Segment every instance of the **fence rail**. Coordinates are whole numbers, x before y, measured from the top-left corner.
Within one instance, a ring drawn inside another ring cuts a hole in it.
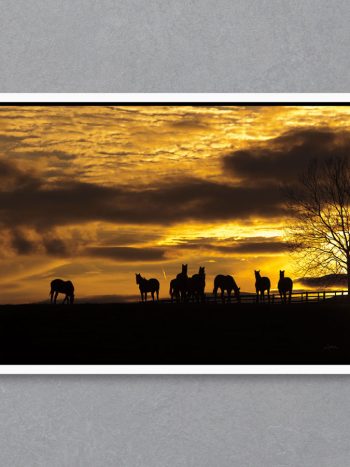
[[[300,291],[292,292],[291,297],[291,303],[319,302],[338,297],[348,296],[348,292],[345,290],[331,290],[313,291],[310,290],[306,291]],[[256,302],[256,294],[241,294],[241,302],[246,303]],[[270,303],[282,303],[283,301],[280,296],[279,292],[271,292],[270,295]],[[267,301],[267,297],[265,295],[265,302]],[[288,294],[287,296],[287,302],[288,300]]]
[[[331,299],[337,297],[343,297],[348,295],[347,290],[329,290],[313,291],[309,290],[307,291],[300,291],[292,292],[291,297],[291,303],[319,302]],[[240,303],[257,303],[257,297],[255,293],[242,293],[240,297]],[[281,299],[280,294],[276,291],[270,292],[270,304],[280,304],[284,302]],[[215,302],[213,294],[206,294],[206,302],[213,303]],[[237,303],[237,299],[233,296],[231,298],[231,303]],[[221,296],[218,294],[216,302],[221,303]],[[265,293],[265,298],[264,303],[268,303],[268,299]],[[164,302],[170,302],[170,299],[165,299]],[[225,302],[227,302],[227,297],[225,297]],[[287,303],[288,301],[288,295],[287,297]],[[259,303],[262,303],[261,299]]]

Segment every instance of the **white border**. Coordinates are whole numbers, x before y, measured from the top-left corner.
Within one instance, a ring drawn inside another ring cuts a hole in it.
[[[98,365],[94,365],[0,365],[0,374],[17,374],[30,375],[57,374],[76,375],[93,374],[103,375],[118,374],[131,375],[135,374],[162,375],[229,375],[233,374],[240,375],[260,375],[264,374],[273,375],[297,375],[350,374],[350,365],[242,365]]]
[[[80,103],[129,102],[134,104],[151,102],[158,103],[167,102],[171,103],[182,102],[209,103],[213,102],[228,103],[242,102],[253,103],[291,102],[316,104],[320,102],[335,104],[342,102],[350,102],[350,93],[0,93],[0,103],[14,103],[18,102],[29,103],[35,102],[42,103],[51,102]],[[182,375],[201,374],[205,375],[220,374],[254,375],[269,374],[293,375],[300,374],[350,374],[350,365],[0,365],[0,374],[24,374],[28,375],[57,374],[117,374]]]

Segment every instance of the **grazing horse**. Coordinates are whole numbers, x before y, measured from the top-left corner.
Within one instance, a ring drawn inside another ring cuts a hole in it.
[[[62,303],[73,304],[74,302],[74,287],[72,282],[70,281],[64,281],[60,279],[56,279],[51,282],[51,288],[50,292],[51,300],[51,304],[56,304],[58,294],[60,293],[65,294],[65,297]]]
[[[159,293],[160,285],[158,280],[154,278],[152,278],[148,280],[142,277],[141,274],[136,274],[136,284],[138,284],[141,295],[141,298],[142,302],[147,301],[147,293],[150,292],[152,297],[153,302],[154,300],[154,295],[156,292],[157,302],[159,299]]]
[[[280,278],[278,284],[278,289],[280,294],[281,300],[281,302],[287,303],[287,293],[289,293],[288,300],[289,304],[291,301],[291,297],[293,286],[293,282],[291,278],[287,277],[284,276],[285,272],[286,271],[280,271]]]
[[[203,303],[205,300],[205,267],[200,267],[199,270],[198,274],[194,274],[191,278],[188,279],[188,283],[187,287],[188,291],[188,298],[192,298],[197,300],[197,303],[199,303],[200,298]]]
[[[176,279],[177,283],[177,287],[181,302],[185,302],[187,298],[188,281],[188,277],[187,273],[188,269],[188,265],[186,264],[182,264],[182,269],[181,273],[177,274]]]
[[[227,291],[228,301],[231,302],[231,294],[233,289],[234,294],[238,302],[240,302],[240,289],[237,285],[234,279],[231,275],[217,275],[214,280],[214,287],[213,291],[215,302],[217,299],[217,292],[219,288],[221,291],[221,295],[222,303],[225,303],[225,296],[224,292]]]
[[[270,301],[270,293],[271,283],[269,278],[267,277],[261,277],[260,272],[260,270],[255,270],[255,276],[256,280],[255,284],[256,292],[256,301],[259,302],[259,299],[263,301],[265,300],[265,290],[267,291],[268,299],[269,303]]]

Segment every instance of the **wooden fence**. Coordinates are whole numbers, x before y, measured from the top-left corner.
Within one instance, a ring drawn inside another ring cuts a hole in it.
[[[300,291],[292,292],[291,297],[291,302],[294,303],[317,302],[323,301],[337,297],[346,296],[348,295],[347,290],[329,290],[315,291],[310,290],[306,291]],[[256,302],[256,294],[241,294],[241,303],[249,303]],[[277,291],[273,291],[270,295],[270,303],[274,304],[278,304],[282,303],[280,295]],[[269,301],[268,300],[265,293],[265,302]],[[288,295],[287,300],[288,302]]]
[[[291,303],[295,304],[298,303],[315,302],[319,302],[338,297],[343,297],[348,295],[347,290],[329,290],[315,291],[309,290],[307,291],[298,291],[292,292],[291,299]],[[257,303],[257,298],[255,293],[242,293],[240,297],[240,303]],[[282,302],[278,291],[272,291],[270,294],[270,304],[281,304]],[[213,294],[206,294],[206,302],[213,303],[215,302]],[[231,303],[237,303],[237,299],[232,295]],[[217,303],[221,303],[220,293],[217,297]],[[268,303],[268,299],[265,293],[265,299],[264,303]],[[170,302],[170,299],[165,299],[164,302]],[[227,296],[225,301],[227,304]],[[288,302],[288,296],[287,299]]]

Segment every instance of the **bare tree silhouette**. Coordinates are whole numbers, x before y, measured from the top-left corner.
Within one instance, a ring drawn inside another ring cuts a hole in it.
[[[347,274],[348,292],[350,298],[350,163],[348,157],[336,155],[324,161],[312,161],[293,189],[287,189],[287,202],[293,219],[287,229],[287,235],[291,250],[299,256],[299,271],[304,277],[310,274],[343,273]]]

